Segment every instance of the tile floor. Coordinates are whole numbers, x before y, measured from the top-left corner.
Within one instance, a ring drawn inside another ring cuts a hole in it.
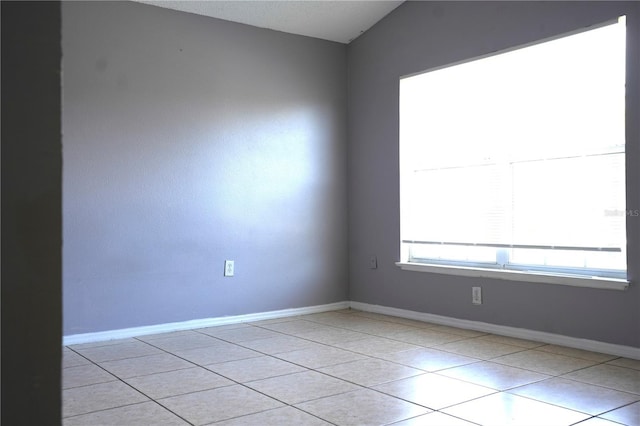
[[[63,354],[63,425],[131,425],[388,425],[572,425],[591,426],[640,425],[640,361],[359,311],[343,310],[330,312],[65,347]]]

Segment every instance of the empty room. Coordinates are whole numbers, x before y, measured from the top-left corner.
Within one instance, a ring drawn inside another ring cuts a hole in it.
[[[2,420],[8,424],[114,425],[640,425],[640,42],[640,2],[222,1],[2,2]]]

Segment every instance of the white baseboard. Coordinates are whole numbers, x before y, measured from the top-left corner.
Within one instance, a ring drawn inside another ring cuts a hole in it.
[[[153,334],[231,324],[254,321],[294,316],[316,313],[349,308],[351,303],[343,300],[343,302],[299,308],[295,308],[273,311],[241,315],[201,319],[179,322],[106,331],[63,336],[63,346],[78,344],[89,343],[134,337]]]
[[[359,310],[444,325],[468,329],[500,335],[568,347],[640,360],[640,348],[614,344],[544,332],[461,319],[395,308],[356,302],[351,302],[349,307]]]
[[[317,313],[349,308],[365,311],[421,321],[473,330],[500,335],[602,353],[634,359],[640,359],[640,348],[614,344],[525,329],[455,318],[420,312],[358,302],[343,301],[335,303],[315,306],[233,316],[210,318],[106,331],[63,336],[63,346],[78,344],[89,343],[176,331],[247,322]]]

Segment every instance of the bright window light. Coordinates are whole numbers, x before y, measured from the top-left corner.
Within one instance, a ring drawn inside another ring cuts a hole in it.
[[[621,278],[626,277],[625,118],[625,18],[577,33],[487,57],[400,79],[400,169],[402,261],[447,264]]]

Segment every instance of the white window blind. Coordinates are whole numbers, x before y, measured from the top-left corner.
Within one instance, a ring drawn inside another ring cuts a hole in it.
[[[400,84],[401,239],[408,261],[446,261],[490,264],[502,268],[526,266],[531,268],[579,270],[619,276],[626,270],[625,185],[625,17],[617,22],[546,42],[401,79]]]

